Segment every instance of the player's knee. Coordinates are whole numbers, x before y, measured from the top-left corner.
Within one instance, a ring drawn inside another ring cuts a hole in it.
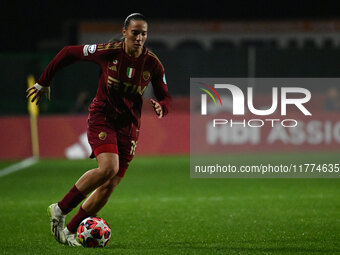
[[[118,164],[114,164],[113,162],[109,164],[105,164],[105,165],[100,167],[100,172],[103,179],[107,180],[112,178],[112,177],[116,176],[119,170]]]
[[[108,180],[112,178],[118,173],[119,169],[119,159],[117,154],[109,153],[102,153],[97,156],[98,164],[99,164],[98,173],[100,175],[102,183],[103,184]]]

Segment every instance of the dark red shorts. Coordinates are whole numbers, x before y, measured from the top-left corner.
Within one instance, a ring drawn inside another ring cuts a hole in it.
[[[123,177],[128,167],[130,162],[134,156],[138,138],[139,131],[136,126],[132,125],[128,127],[121,129],[117,131],[112,125],[108,124],[106,125],[102,123],[98,125],[89,122],[88,127],[87,134],[89,143],[92,149],[91,158],[97,157],[100,153],[107,152],[114,153],[118,154],[119,158],[119,169],[118,176]]]

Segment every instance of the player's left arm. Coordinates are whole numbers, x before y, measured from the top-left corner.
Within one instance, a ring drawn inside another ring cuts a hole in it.
[[[168,88],[165,76],[165,72],[163,66],[158,60],[154,72],[152,76],[151,81],[153,88],[157,101],[153,99],[150,100],[155,112],[158,116],[158,118],[161,118],[168,114],[169,109],[171,101],[171,97],[168,91]]]

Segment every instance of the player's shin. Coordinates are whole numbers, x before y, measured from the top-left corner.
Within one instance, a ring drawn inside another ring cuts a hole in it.
[[[81,205],[78,211],[73,217],[67,225],[67,229],[72,233],[76,233],[76,231],[81,221],[90,216],[96,216],[96,214],[92,214],[84,210]]]
[[[92,213],[96,213],[100,211],[105,205],[109,199],[113,191],[114,187],[111,183],[107,184],[107,183],[97,188],[88,198],[84,203],[82,206],[85,210]]]
[[[61,201],[58,202],[58,205],[61,210],[64,213],[62,214],[67,214],[74,208],[82,201],[86,198],[86,195],[84,194],[74,185],[70,190],[64,197]]]

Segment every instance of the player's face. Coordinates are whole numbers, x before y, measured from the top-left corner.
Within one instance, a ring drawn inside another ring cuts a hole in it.
[[[143,46],[147,38],[147,29],[148,27],[146,22],[141,20],[131,20],[129,25],[127,29],[123,28],[123,35],[125,39],[125,43],[128,50],[128,51],[137,52],[141,52],[143,48]]]

